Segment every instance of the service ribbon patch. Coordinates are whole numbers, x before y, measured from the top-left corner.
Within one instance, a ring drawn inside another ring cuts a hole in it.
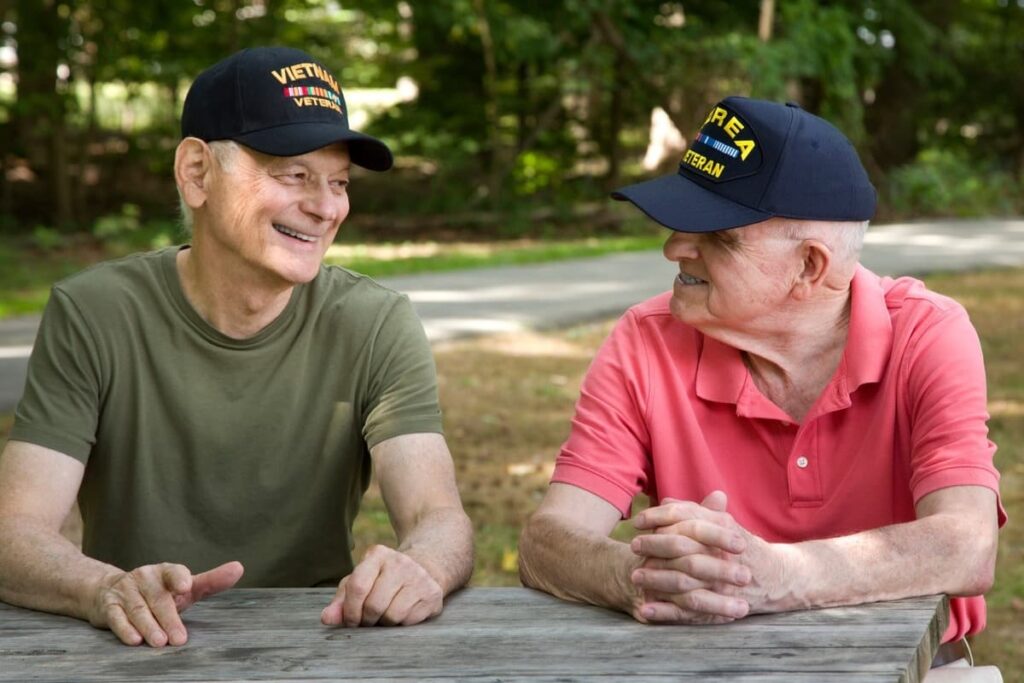
[[[694,137],[692,146],[686,151],[680,165],[680,172],[696,173],[701,177],[714,182],[723,182],[753,174],[761,166],[762,154],[754,132],[738,114],[720,105],[714,107],[706,118],[700,130]]]
[[[303,62],[270,71],[274,78],[284,86],[283,95],[299,107],[314,106],[329,108],[344,116],[342,101],[337,82],[329,72],[318,64],[310,62]],[[287,85],[297,80],[316,79],[322,82],[326,87],[314,86],[293,86]]]

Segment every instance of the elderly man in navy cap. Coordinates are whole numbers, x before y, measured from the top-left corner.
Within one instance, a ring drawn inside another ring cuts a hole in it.
[[[255,48],[237,53],[200,74],[188,92],[173,169],[192,243],[100,265],[55,285],[31,357],[26,390],[0,464],[0,599],[10,603],[79,617],[131,644],[181,645],[188,637],[178,612],[203,597],[234,586],[338,586],[320,618],[325,625],[415,624],[441,612],[443,596],[466,583],[472,568],[472,528],[458,498],[451,455],[443,438],[432,353],[408,299],[360,275],[320,263],[349,210],[350,164],[381,172],[392,166],[392,155],[383,142],[351,130],[342,91],[328,69],[303,51],[285,48]],[[352,525],[373,466],[399,542],[397,549],[374,545],[354,567]],[[84,519],[82,550],[60,536],[60,527],[77,497]]]
[[[827,122],[795,106],[733,97],[713,107],[675,174],[624,188],[615,194],[672,230],[663,255],[679,267],[672,290],[628,310],[601,348],[582,386],[570,434],[557,459],[550,489],[521,536],[520,559],[523,582],[561,597],[620,609],[645,623],[724,623],[754,613],[851,604],[938,593],[953,595],[942,660],[960,657],[967,636],[985,627],[984,593],[992,582],[999,526],[1005,521],[987,428],[985,375],[978,338],[962,306],[909,278],[880,278],[857,263],[863,237],[875,207],[875,193],[849,140]],[[648,532],[625,544],[608,537],[640,491],[653,503],[632,520],[637,529]]]

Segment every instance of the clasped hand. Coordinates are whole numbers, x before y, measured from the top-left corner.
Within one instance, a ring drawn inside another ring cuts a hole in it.
[[[721,624],[741,618],[761,607],[766,586],[774,580],[776,572],[771,557],[771,546],[741,527],[726,510],[727,500],[723,492],[715,491],[700,503],[664,498],[659,505],[638,514],[633,523],[638,530],[652,532],[634,538],[630,548],[644,561],[629,577],[639,594],[633,605],[633,617],[640,621],[654,623]]]

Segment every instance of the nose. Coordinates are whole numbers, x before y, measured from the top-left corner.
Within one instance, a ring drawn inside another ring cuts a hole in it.
[[[348,209],[348,198],[346,193],[337,194],[326,182],[310,184],[308,191],[301,205],[302,210],[320,222],[327,222],[335,226],[344,219]]]
[[[685,259],[693,259],[699,257],[699,251],[697,247],[698,241],[698,236],[693,234],[673,231],[672,232],[663,246],[663,254],[667,260],[675,262]]]

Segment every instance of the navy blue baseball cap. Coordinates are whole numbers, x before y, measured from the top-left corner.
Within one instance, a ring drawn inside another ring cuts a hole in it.
[[[346,143],[352,163],[376,171],[388,170],[393,164],[392,153],[382,141],[350,129],[347,109],[341,88],[329,70],[308,54],[300,50],[284,47],[256,47],[242,50],[203,71],[192,84],[185,99],[182,117],[182,137],[195,137],[205,141],[232,140],[263,153],[278,156],[298,156],[340,141]]]
[[[679,232],[713,232],[761,222],[776,217],[811,220],[864,221],[875,215],[876,193],[851,142],[835,126],[792,103],[785,104],[731,96],[713,107],[686,151],[677,173],[621,188],[612,193],[612,198],[630,201],[657,222]]]

